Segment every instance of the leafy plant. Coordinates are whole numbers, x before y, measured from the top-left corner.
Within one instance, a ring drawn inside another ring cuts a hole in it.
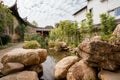
[[[74,44],[79,43],[79,38],[80,34],[79,33],[78,26],[77,22],[74,22],[67,20],[63,21],[62,20],[59,24],[58,26],[57,24],[57,27],[55,29],[51,30],[49,37],[49,40],[53,40],[54,41],[58,39],[62,41],[67,42],[67,44],[71,45]]]
[[[15,29],[15,33],[19,35],[21,37],[21,41],[25,40],[24,39],[24,35],[27,30],[27,27],[23,24],[18,25]]]
[[[87,20],[86,18],[86,24],[87,30],[89,37],[91,37],[93,33],[93,31],[92,31],[94,26],[93,23],[92,15],[93,16],[91,13],[87,13],[86,16]]]
[[[102,35],[105,34],[103,35],[108,35],[112,33],[116,26],[115,18],[107,14],[102,14],[100,15],[101,23],[101,29]]]
[[[9,44],[7,43],[11,41],[11,37],[8,35],[3,35],[1,36],[2,44],[3,45]]]
[[[40,48],[40,44],[36,41],[34,40],[32,41],[28,41],[23,44],[23,48],[26,49],[33,49]]]

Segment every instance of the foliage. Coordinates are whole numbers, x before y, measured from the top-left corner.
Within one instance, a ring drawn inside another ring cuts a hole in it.
[[[108,35],[112,33],[116,26],[115,18],[107,14],[102,14],[100,15],[101,23],[101,29],[102,35]]]
[[[53,40],[49,40],[48,43],[48,47],[51,48],[55,47],[55,42]]]
[[[27,27],[23,24],[18,25],[15,29],[15,33],[19,35],[21,37],[21,41],[25,40],[24,39],[24,34],[27,30]]]
[[[23,48],[26,49],[35,49],[40,47],[40,45],[37,41],[33,40],[32,41],[28,41],[23,44]]]
[[[34,34],[32,35],[27,34],[26,33],[25,38],[26,41],[35,40],[40,44],[42,48],[45,48],[47,46],[48,38],[46,38],[48,37],[44,38],[41,36],[37,34]]]
[[[80,41],[82,41],[85,36],[84,36],[86,33],[86,21],[84,21],[80,23]]]
[[[61,21],[57,27],[55,29],[51,30],[49,37],[49,39],[54,41],[58,39],[61,41],[67,42],[67,44],[72,45],[76,43],[76,46],[79,42],[79,35],[78,26],[77,22],[73,22],[68,20],[64,21]]]
[[[32,24],[36,26],[38,26],[38,23],[35,21],[33,21]]]
[[[0,45],[4,45],[9,44],[7,43],[11,41],[11,37],[8,35],[1,35],[2,44]]]
[[[10,10],[5,6],[1,3],[0,4],[0,45],[4,44],[1,42],[3,42],[1,38],[2,35],[4,35],[4,32],[5,28],[9,28],[9,32],[10,30],[12,34],[13,32],[13,15],[12,15]],[[8,42],[7,40],[6,42]],[[5,40],[6,40],[6,39],[5,38]]]
[[[1,3],[0,4],[0,33],[3,32],[4,32],[4,27],[8,27],[12,29],[13,27],[13,15],[12,15],[10,10],[5,6]]]
[[[90,13],[87,13],[86,16],[87,20],[86,18],[86,25],[89,36],[90,37],[91,37],[93,33],[92,29],[93,31],[94,24],[93,26],[93,21],[92,16],[94,16]]]

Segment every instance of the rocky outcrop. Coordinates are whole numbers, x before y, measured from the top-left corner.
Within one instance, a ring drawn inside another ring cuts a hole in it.
[[[118,24],[113,32],[114,35],[119,35],[120,37],[120,24]]]
[[[18,72],[24,69],[24,65],[20,63],[6,63],[2,69],[1,72],[5,75],[12,73]]]
[[[30,71],[34,71],[38,73],[41,73],[43,70],[43,68],[41,64],[37,65],[35,65],[25,68]]]
[[[57,63],[55,67],[55,78],[57,79],[61,79],[66,77],[68,69],[75,63],[79,61],[79,58],[76,56],[70,56],[65,58],[64,58]]]
[[[115,72],[105,71],[107,70],[103,70],[99,72],[99,75],[98,75],[101,80],[120,80],[120,71]]]
[[[120,63],[119,59],[120,57],[120,55],[118,51],[119,51],[119,47],[116,45],[112,45],[108,43],[101,41],[90,41],[88,42],[84,42],[79,45],[79,55],[88,62],[89,66],[96,67],[96,66],[101,68],[114,71],[115,70],[119,67]]]
[[[110,39],[111,43],[116,45],[120,45],[120,25],[119,23],[113,32],[113,34],[111,35],[113,35]]]
[[[43,68],[41,64],[42,63],[46,60],[47,56],[47,50],[45,49],[28,49],[19,48],[15,49],[7,53],[2,57],[1,61],[3,64],[3,66],[1,70],[1,73],[4,75],[1,75],[3,78],[0,78],[0,80],[38,80],[38,75],[42,74],[43,70]],[[2,76],[5,75],[7,76],[4,77]]]
[[[55,51],[67,51],[69,49],[66,43],[65,42],[57,41],[55,43],[55,47],[53,47],[57,50]]]
[[[68,71],[67,76],[67,80],[96,80],[96,74],[93,68],[92,68],[88,66],[87,65],[84,60],[80,60],[80,61],[76,63],[71,67],[70,68]]]
[[[0,79],[1,80],[39,80],[38,77],[37,73],[33,71],[23,71],[21,72],[20,72],[13,74],[8,75],[1,78]]]
[[[5,54],[2,59],[2,63],[5,64],[9,62],[16,62],[24,64],[26,66],[34,65],[39,64],[45,61],[47,56],[47,51],[44,49],[34,49],[36,50],[32,49],[28,49],[18,48],[19,49],[15,49]]]

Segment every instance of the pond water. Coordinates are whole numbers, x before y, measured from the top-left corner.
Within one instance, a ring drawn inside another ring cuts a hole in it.
[[[57,62],[63,58],[70,55],[70,53],[68,52],[49,52],[49,54],[46,61],[42,64],[43,66],[43,77],[42,75],[41,80],[55,80],[54,77],[54,68]]]

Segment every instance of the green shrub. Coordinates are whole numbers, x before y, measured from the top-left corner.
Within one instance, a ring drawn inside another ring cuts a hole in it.
[[[11,37],[8,35],[2,35],[1,37],[1,41],[2,41],[1,45],[5,45],[9,43],[11,41]]]
[[[37,34],[35,34],[31,36],[31,40],[37,40],[35,41],[39,42],[39,43],[43,49],[44,47],[45,49],[47,42],[46,41],[48,40],[46,40],[41,36]]]
[[[23,44],[23,48],[26,49],[33,49],[40,48],[40,44],[36,41],[34,40],[32,41],[27,41]]]
[[[48,43],[48,47],[51,48],[53,48],[55,45],[55,41],[50,40]]]

